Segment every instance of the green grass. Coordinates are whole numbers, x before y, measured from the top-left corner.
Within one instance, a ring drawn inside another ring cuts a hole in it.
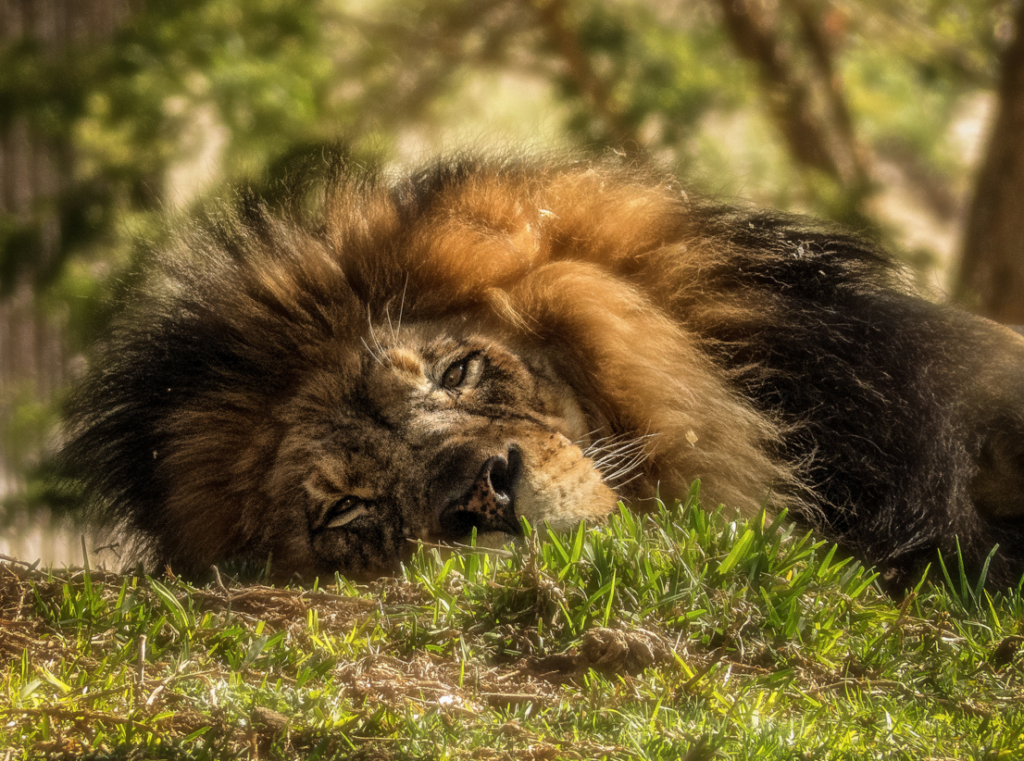
[[[950,564],[948,583],[923,585],[900,604],[879,593],[872,573],[780,521],[729,522],[689,503],[645,517],[623,511],[604,526],[555,535],[537,527],[522,547],[500,554],[419,552],[402,578],[360,587],[337,578],[306,589],[213,584],[202,589],[174,579],[80,571],[45,574],[12,563],[0,567],[0,761],[27,758],[163,759],[577,759],[1024,759],[1024,663],[1018,652],[1024,619],[1021,590],[997,594],[969,586]]]

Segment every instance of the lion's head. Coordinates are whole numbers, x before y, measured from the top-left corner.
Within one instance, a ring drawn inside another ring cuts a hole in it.
[[[315,213],[275,210],[251,198],[184,231],[173,250],[144,267],[139,286],[95,355],[72,415],[65,463],[90,490],[97,515],[125,527],[152,561],[195,572],[229,556],[271,561],[278,573],[372,575],[391,571],[417,541],[501,540],[520,533],[520,518],[561,527],[606,515],[619,500],[678,494],[699,477],[709,499],[748,513],[759,509],[771,487],[784,496],[792,474],[771,455],[779,431],[738,394],[679,315],[714,246],[694,223],[692,205],[675,183],[634,168],[585,162],[457,161],[409,174],[345,169],[322,185]],[[702,308],[709,320],[736,309],[725,297]]]

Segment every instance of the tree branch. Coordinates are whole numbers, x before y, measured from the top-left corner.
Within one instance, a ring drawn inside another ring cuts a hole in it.
[[[783,4],[789,8],[799,22],[801,34],[819,79],[836,139],[834,143],[839,150],[840,156],[834,156],[849,186],[866,186],[869,177],[867,152],[857,141],[852,117],[846,102],[841,78],[834,65],[832,47],[818,18],[806,0],[783,0]]]
[[[823,172],[839,182],[844,182],[844,177],[829,145],[828,131],[815,117],[812,107],[812,94],[808,84],[796,76],[757,0],[717,0],[723,12],[725,25],[739,54],[756,65],[765,93],[771,115],[782,133],[791,154],[798,163]]]
[[[525,1],[536,9],[542,25],[557,51],[568,67],[570,76],[591,107],[604,123],[616,146],[631,153],[639,150],[640,142],[636,133],[626,121],[610,94],[610,89],[594,70],[579,41],[578,37],[565,18],[565,0],[548,0],[536,4]]]

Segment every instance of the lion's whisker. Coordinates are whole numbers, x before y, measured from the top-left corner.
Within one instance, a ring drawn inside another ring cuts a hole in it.
[[[404,305],[406,297],[409,279],[409,273],[406,272],[405,282],[403,286],[403,290],[399,306],[399,312],[397,324],[397,327],[400,331],[404,312]]]
[[[586,432],[576,439],[574,443],[581,446],[583,442],[599,432],[607,428],[607,426],[601,426]],[[603,437],[590,442],[590,447],[596,442],[601,441],[608,437]]]
[[[380,364],[384,364],[382,359],[384,354],[384,350],[377,337],[372,320],[372,316],[368,306],[367,313],[368,333],[377,350],[376,358]],[[367,343],[363,340],[364,346]]]
[[[619,442],[627,443],[635,441],[637,437],[624,433],[605,436],[594,440],[584,449],[590,451],[607,448],[614,445]]]
[[[633,475],[627,479],[614,484],[610,483],[611,479],[605,478],[605,483],[617,490],[622,488],[628,484],[638,479],[643,475],[642,472],[638,472]]]
[[[620,477],[633,470],[643,463],[647,458],[646,453],[641,453],[626,462],[617,464],[617,469],[606,477],[613,479]]]
[[[360,339],[367,351],[370,355],[379,365],[383,366],[383,362],[381,358],[374,352],[364,338],[361,337]]]
[[[622,434],[613,434],[596,440],[584,450],[583,454],[591,459],[594,467],[601,475],[603,481],[614,488],[618,489],[641,476],[640,467],[650,456],[649,441],[657,434],[650,434],[638,437],[634,437]]]

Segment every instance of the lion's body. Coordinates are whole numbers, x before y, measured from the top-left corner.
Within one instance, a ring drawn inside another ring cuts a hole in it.
[[[989,570],[997,584],[1019,579],[1024,564],[1024,341],[998,326],[915,296],[886,256],[857,238],[778,215],[737,212],[690,200],[673,182],[640,170],[594,163],[455,160],[402,176],[349,171],[329,180],[318,212],[310,218],[250,208],[193,233],[150,271],[96,357],[76,403],[65,461],[96,495],[100,514],[140,535],[151,558],[193,571],[229,556],[272,559],[281,572],[374,574],[391,570],[412,540],[457,540],[470,531],[515,533],[518,516],[560,525],[601,518],[617,501],[679,495],[699,477],[705,499],[751,515],[768,501],[892,572],[897,585],[942,551],[960,549],[976,572],[996,542],[1001,548]]]

